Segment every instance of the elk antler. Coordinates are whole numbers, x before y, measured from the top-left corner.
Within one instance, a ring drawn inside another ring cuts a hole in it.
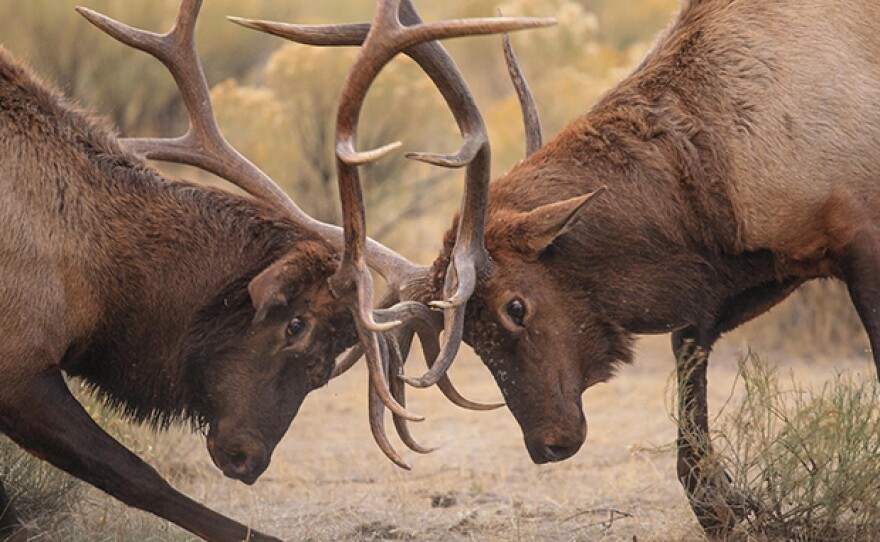
[[[434,40],[469,35],[489,34],[545,26],[556,22],[548,19],[473,19],[424,24],[410,0],[379,0],[372,25],[360,24],[321,26],[305,26],[235,18],[234,22],[305,44],[324,46],[356,45],[363,42],[363,49],[346,83],[337,121],[337,148],[340,189],[346,209],[346,230],[353,233],[346,238],[347,271],[340,274],[338,286],[357,287],[363,300],[373,287],[363,262],[364,218],[363,200],[356,166],[374,157],[384,155],[392,146],[365,153],[355,152],[357,120],[369,86],[384,65],[401,51],[413,58],[432,79],[452,111],[464,139],[462,147],[453,156],[411,152],[406,157],[445,167],[467,167],[466,181],[457,236],[444,287],[444,301],[432,303],[444,310],[444,343],[435,352],[429,345],[425,351],[430,370],[420,378],[399,377],[414,386],[426,387],[436,383],[452,401],[467,408],[490,409],[501,405],[480,405],[464,400],[449,382],[446,373],[461,343],[465,313],[465,303],[473,292],[478,275],[488,275],[491,265],[483,240],[489,181],[490,151],[485,125],[464,79],[443,47]],[[432,344],[442,330],[432,319],[418,315],[404,302],[382,311],[383,319],[403,322],[418,327],[423,346]],[[371,423],[376,440],[392,460],[400,465],[399,456],[390,447],[379,422]],[[405,345],[400,350],[401,355],[408,352],[413,332],[402,332],[394,342]],[[357,361],[359,352],[350,352],[334,374],[340,374]],[[391,300],[406,299],[406,284],[391,289]],[[403,422],[394,417],[401,438],[409,445],[411,440]],[[380,339],[374,335],[372,350],[367,352],[368,362],[380,352]],[[411,275],[413,282],[429,279],[425,269],[425,275]],[[402,388],[395,388],[398,400],[403,401]],[[363,318],[364,327],[372,327],[371,319]],[[378,415],[373,408],[371,421]]]
[[[503,40],[503,49],[509,76],[515,88],[520,106],[524,124],[526,144],[526,156],[530,156],[543,145],[543,139],[539,116],[535,102],[525,77],[521,69],[516,55],[513,48],[509,34],[505,34]],[[498,11],[502,15],[500,7]]]
[[[86,8],[76,7],[77,11],[91,23],[122,43],[150,54],[164,64],[175,80],[189,115],[190,126],[185,135],[177,138],[129,138],[120,140],[126,149],[152,159],[187,164],[213,173],[274,206],[295,222],[325,237],[339,250],[343,248],[343,229],[316,220],[304,213],[274,181],[229,144],[220,131],[215,118],[208,85],[195,44],[195,25],[203,0],[181,0],[175,24],[168,33],[161,35],[128,26]],[[389,283],[395,286],[410,283],[413,277],[426,274],[426,268],[413,264],[395,252],[372,240],[363,239],[361,243],[370,254],[371,263]],[[409,412],[395,401],[374,354],[370,367],[376,393],[394,414],[418,422],[422,417]],[[368,316],[372,303],[369,290],[359,290],[358,303],[362,304],[361,315]],[[376,346],[372,336],[362,331],[358,337],[366,344]],[[381,325],[371,322],[371,327],[378,329],[393,327],[394,323]],[[350,235],[363,235],[354,230]]]

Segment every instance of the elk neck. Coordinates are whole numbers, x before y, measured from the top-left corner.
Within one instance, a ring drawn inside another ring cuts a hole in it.
[[[0,211],[0,225],[7,234],[0,247],[6,272],[35,300],[60,298],[52,315],[35,312],[29,324],[59,359],[62,370],[84,379],[136,418],[166,423],[177,417],[196,416],[191,378],[186,373],[193,352],[183,352],[184,340],[203,308],[217,304],[217,295],[237,295],[240,306],[249,280],[301,240],[314,237],[256,200],[216,189],[165,178],[138,158],[124,152],[110,129],[45,85],[0,47],[0,153],[13,159],[0,160],[0,195],[5,205]]]
[[[604,186],[608,189],[583,211],[579,219],[540,256],[539,263],[571,296],[635,333],[662,333],[701,321],[710,321],[723,300],[736,293],[790,277],[780,276],[778,255],[771,250],[748,246],[736,192],[743,174],[732,157],[742,146],[744,114],[735,92],[729,90],[729,81],[704,65],[700,25],[695,23],[688,31],[673,28],[636,71],[611,90],[590,112],[571,123],[544,147],[491,184],[485,244],[494,258],[511,249],[510,231],[504,227],[505,216],[588,193]]]
[[[94,276],[102,277],[94,289],[101,294],[102,320],[77,363],[71,355],[69,372],[83,376],[112,398],[125,397],[124,409],[135,417],[200,416],[200,371],[210,370],[211,344],[232,340],[235,333],[247,330],[254,313],[246,286],[258,273],[295,246],[302,233],[295,226],[274,216],[274,212],[247,199],[221,191],[162,179],[159,184],[153,184],[135,208],[113,209],[133,221],[113,228],[112,241],[106,248],[107,259],[100,263]]]

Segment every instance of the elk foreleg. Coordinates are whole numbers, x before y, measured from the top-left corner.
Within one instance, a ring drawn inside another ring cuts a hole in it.
[[[740,513],[732,503],[737,500],[730,489],[729,478],[723,470],[715,465],[708,423],[707,384],[707,367],[710,341],[699,341],[695,328],[686,328],[673,334],[673,347],[676,357],[676,368],[678,384],[678,408],[677,471],[679,479],[687,494],[691,507],[704,530],[711,536],[722,536],[729,532],[735,524]]]
[[[720,334],[733,329],[765,312],[791,294],[804,280],[797,278],[774,281],[749,288],[728,299],[720,309],[718,319],[710,330],[699,331],[693,326],[673,334],[673,349],[676,356],[679,396],[678,475],[700,524],[709,534],[724,535],[733,527],[737,519],[745,516],[752,507],[744,497],[736,494],[730,489],[729,476],[718,467],[710,467],[714,461],[708,424],[707,375],[708,354]]]
[[[0,429],[26,450],[65,471],[99,488],[128,505],[145,510],[170,521],[207,540],[233,542],[245,540],[266,542],[277,540],[252,531],[248,528],[208,509],[176,491],[153,469],[102,430],[89,416],[69,392],[59,371],[46,369],[43,373],[21,377],[5,389],[0,388]]]
[[[841,252],[840,263],[850,296],[869,338],[874,362],[880,378],[880,228],[870,227],[855,234],[849,243]]]

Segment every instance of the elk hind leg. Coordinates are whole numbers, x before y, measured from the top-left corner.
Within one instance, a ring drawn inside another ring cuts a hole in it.
[[[853,236],[849,243],[841,252],[839,263],[843,271],[843,277],[847,285],[850,296],[862,323],[868,335],[876,368],[880,378],[880,227],[870,227],[859,231]]]

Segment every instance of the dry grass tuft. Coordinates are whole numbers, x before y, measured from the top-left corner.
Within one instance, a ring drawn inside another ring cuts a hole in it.
[[[88,540],[97,538],[116,541],[135,540],[141,542],[192,539],[176,527],[168,533],[168,523],[141,512],[120,514],[118,510],[127,510],[123,504],[113,501],[111,506],[98,507],[94,504],[109,499],[99,491],[61,471],[23,450],[5,436],[0,435],[0,477],[13,501],[14,506],[31,533],[46,541]],[[120,417],[119,413],[74,380],[69,383],[71,390],[93,419],[106,431],[149,463],[153,464],[169,480],[198,479],[206,474],[193,466],[188,458],[192,446],[183,446],[185,429],[173,429],[169,432],[160,434],[150,427],[132,423]],[[83,510],[91,510],[91,514],[83,514]]]
[[[714,462],[706,472],[717,472],[720,467],[729,475],[731,493],[727,495],[728,502],[739,502],[746,514],[729,538],[736,540],[864,540],[868,533],[880,533],[880,474],[875,465],[880,452],[880,388],[875,379],[839,374],[818,388],[800,386],[793,377],[787,383],[756,355],[751,354],[741,363],[740,374],[744,395],[721,414],[713,440],[716,450]]]
[[[81,497],[84,488],[81,482],[57,470],[46,463],[37,459],[21,449],[4,436],[0,436],[0,477],[21,518],[35,531],[55,530],[72,503]]]

